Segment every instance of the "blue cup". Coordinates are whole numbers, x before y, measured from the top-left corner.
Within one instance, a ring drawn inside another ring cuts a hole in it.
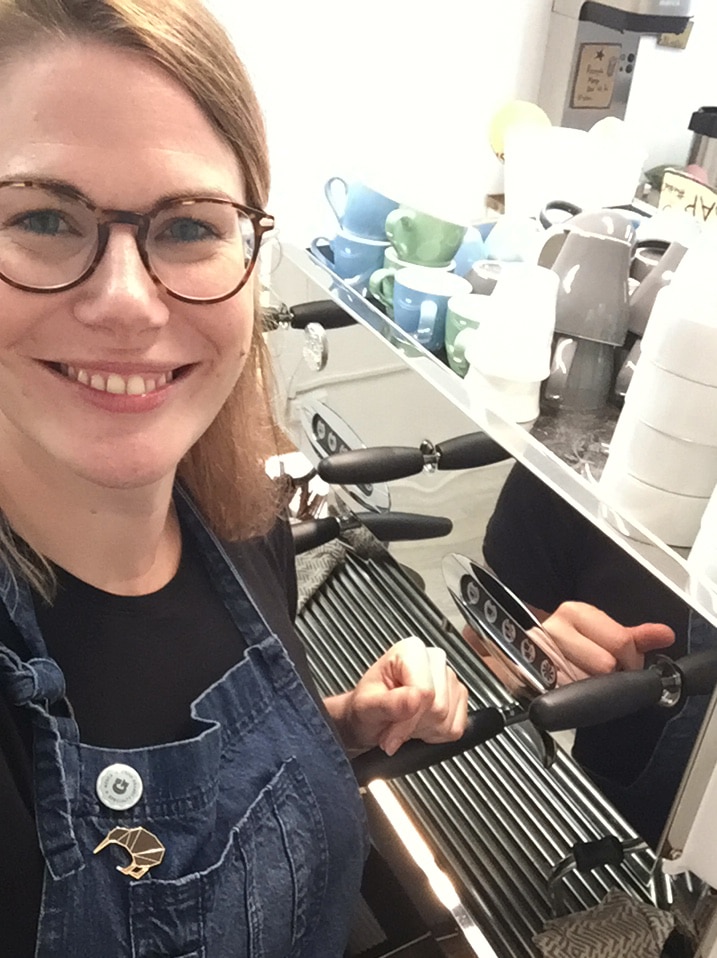
[[[449,272],[429,268],[409,267],[397,271],[393,278],[393,321],[412,336],[425,348],[433,353],[438,351],[444,346],[447,305],[451,297],[472,292],[469,281]]]
[[[368,239],[340,230],[333,239],[318,237],[311,242],[310,248],[313,255],[351,285],[365,287],[371,274],[382,266],[388,242]],[[331,252],[331,258],[327,254],[327,247]]]
[[[342,230],[367,239],[386,240],[385,223],[388,214],[398,207],[398,203],[358,181],[348,182],[341,177],[333,176],[325,183],[324,190],[326,198],[336,216]]]

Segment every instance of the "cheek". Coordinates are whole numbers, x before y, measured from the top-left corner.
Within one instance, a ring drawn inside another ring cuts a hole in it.
[[[221,365],[226,368],[226,373],[236,377],[242,369],[251,350],[254,326],[254,318],[253,295],[245,296],[236,301],[230,304],[220,304],[225,307],[220,316],[215,317],[216,320],[213,333],[214,345],[220,358]]]

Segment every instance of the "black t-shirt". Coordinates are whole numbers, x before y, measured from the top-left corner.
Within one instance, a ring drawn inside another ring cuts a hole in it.
[[[562,601],[575,600],[593,604],[627,627],[645,622],[663,622],[675,630],[676,641],[665,653],[676,659],[687,652],[689,606],[589,521],[520,464],[510,471],[487,527],[483,550],[486,562],[512,591],[528,604],[552,613]],[[588,772],[627,787],[640,775],[651,755],[665,723],[676,713],[656,706],[631,716],[577,731],[573,754]],[[648,828],[640,822],[642,832]]]
[[[50,653],[65,673],[68,696],[84,743],[113,748],[142,747],[183,738],[189,726],[189,704],[242,658],[245,644],[211,582],[205,566],[190,535],[184,538],[182,557],[177,574],[164,588],[148,596],[117,597],[93,588],[58,569],[59,591],[52,607],[36,601],[38,621]],[[0,692],[0,954],[19,958],[33,956],[44,868],[35,832],[32,795],[31,730],[25,710],[9,704]],[[278,635],[311,694],[319,701],[304,651],[292,626],[297,594],[292,540],[288,524],[280,522],[268,537],[228,546],[227,551],[272,630]],[[0,640],[26,658],[22,640],[5,613],[0,620]]]

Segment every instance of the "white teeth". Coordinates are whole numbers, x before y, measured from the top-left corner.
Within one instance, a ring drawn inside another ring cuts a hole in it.
[[[144,394],[148,391],[144,378],[138,375],[132,375],[127,379],[126,386],[126,393],[129,395],[140,395]]]
[[[107,378],[106,387],[106,391],[113,394],[122,395],[126,394],[126,382],[122,377],[112,372]]]
[[[156,391],[173,381],[173,371],[169,371],[149,377],[145,377],[139,374],[133,374],[127,377],[123,377],[117,373],[104,374],[65,364],[59,364],[59,369],[67,378],[98,391],[102,391],[117,395],[145,395]]]

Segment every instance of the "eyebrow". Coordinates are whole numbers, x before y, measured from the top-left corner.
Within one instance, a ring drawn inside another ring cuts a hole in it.
[[[92,206],[99,207],[97,203],[74,184],[61,178],[38,176],[25,173],[17,176],[8,176],[0,178],[0,186],[8,183],[31,182],[48,189],[75,195],[88,201]],[[222,199],[235,203],[243,203],[225,191],[215,188],[207,188],[201,189],[165,192],[157,196],[153,202],[147,206],[149,210],[162,203],[175,200],[193,199],[199,197]]]

